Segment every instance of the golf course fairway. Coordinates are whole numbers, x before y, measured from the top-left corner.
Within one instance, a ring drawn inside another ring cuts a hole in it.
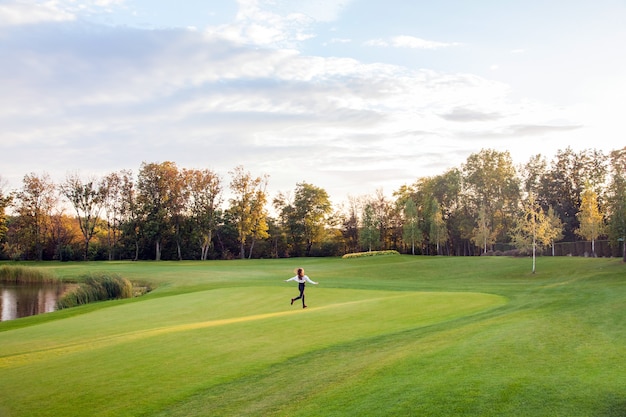
[[[116,262],[60,264],[40,263],[31,266],[49,269],[62,279],[76,278],[89,271],[116,273],[136,281],[150,282],[156,290],[132,300],[116,300],[0,323],[0,417],[33,416],[281,416],[564,415],[624,416],[626,411],[626,312],[626,266],[616,259],[542,259],[538,274],[529,274],[527,259],[499,258],[460,258],[392,256],[378,259],[310,259],[186,262]],[[297,286],[283,281],[300,265],[320,286],[307,285],[307,310],[289,300],[297,294]]]

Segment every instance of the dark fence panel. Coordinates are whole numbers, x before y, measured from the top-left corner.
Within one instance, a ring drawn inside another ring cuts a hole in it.
[[[575,242],[563,242],[555,243],[554,252],[555,256],[593,256],[592,247],[592,241],[577,241]],[[624,242],[619,242],[619,245],[611,246],[610,241],[606,240],[595,241],[595,257],[622,257],[623,246]]]

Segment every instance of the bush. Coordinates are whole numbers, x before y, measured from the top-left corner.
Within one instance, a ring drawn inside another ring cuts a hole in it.
[[[397,255],[401,255],[398,251],[394,250],[385,250],[383,251],[374,251],[364,252],[352,253],[346,254],[342,256],[342,259],[355,258],[373,256]]]

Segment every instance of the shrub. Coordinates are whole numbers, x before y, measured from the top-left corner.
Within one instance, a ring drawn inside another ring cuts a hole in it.
[[[373,256],[397,255],[400,255],[398,251],[394,250],[384,250],[382,251],[374,251],[362,252],[352,253],[346,254],[342,256],[342,259],[355,258]]]

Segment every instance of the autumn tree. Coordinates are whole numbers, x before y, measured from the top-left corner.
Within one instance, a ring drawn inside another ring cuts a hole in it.
[[[532,255],[532,273],[534,274],[536,270],[536,254],[537,250],[553,243],[554,239],[560,235],[562,228],[560,221],[552,213],[547,216],[531,192],[526,200],[522,204],[522,209],[516,224],[511,233],[514,246],[523,251],[530,251]]]
[[[13,206],[18,216],[17,233],[14,249],[18,253],[34,251],[35,259],[42,260],[44,248],[50,236],[50,223],[52,212],[58,201],[56,186],[47,173],[40,175],[33,173],[25,175],[22,189],[16,192]],[[12,256],[17,257],[16,252]]]
[[[481,247],[482,253],[486,253],[489,246],[493,245],[496,241],[495,234],[492,229],[489,217],[484,206],[480,206],[478,214],[477,225],[474,229],[471,240],[475,245]]]
[[[127,170],[120,170],[122,171],[110,173],[103,178],[101,183],[102,199],[102,206],[106,223],[108,255],[108,260],[115,260],[122,231],[122,226],[124,218],[124,210],[127,203],[125,200],[125,193],[127,189],[133,181],[131,172]]]
[[[120,212],[121,246],[126,248],[129,252],[132,247],[134,253],[133,257],[134,261],[139,259],[139,245],[142,228],[142,209],[139,202],[138,195],[135,182],[130,171],[123,171],[120,191]]]
[[[155,244],[155,260],[160,261],[163,243],[166,238],[172,234],[172,221],[173,203],[179,194],[177,189],[179,185],[178,168],[175,163],[168,161],[161,163],[142,163],[138,176],[137,185],[138,192],[137,199],[142,218],[141,224],[145,237]]]
[[[251,205],[252,220],[250,232],[251,242],[248,256],[248,260],[252,258],[255,243],[260,240],[267,239],[269,235],[268,231],[269,227],[267,222],[268,216],[266,207],[267,201],[267,176],[261,183],[259,187],[255,190]]]
[[[300,248],[303,247],[305,256],[310,256],[313,245],[320,243],[324,236],[327,223],[327,219],[331,212],[332,208],[327,192],[321,188],[305,182],[296,184],[293,201],[289,201],[288,194],[280,193],[274,200],[274,207],[278,210],[282,225],[284,226],[292,242],[296,254],[300,253]]]
[[[80,227],[74,216],[69,216],[62,210],[55,210],[51,216],[50,225],[50,239],[54,246],[54,257],[60,261],[69,261],[75,258],[75,253],[82,253],[82,244]]]
[[[245,259],[245,247],[248,239],[254,239],[262,236],[267,233],[267,224],[265,220],[267,214],[265,209],[266,197],[266,188],[268,181],[268,176],[254,178],[249,172],[244,170],[243,166],[239,166],[230,172],[232,178],[230,184],[230,188],[234,197],[230,199],[229,213],[235,225],[240,246],[240,255],[241,259]]]
[[[555,254],[555,242],[559,241],[563,239],[563,231],[564,227],[563,223],[552,207],[549,207],[546,213],[544,228],[543,232],[546,240],[550,244],[551,248],[552,256],[556,255]]]
[[[598,200],[596,192],[590,187],[587,187],[583,192],[581,196],[581,202],[580,211],[576,214],[580,225],[578,229],[576,229],[575,233],[583,238],[591,241],[591,248],[592,256],[596,257],[595,250],[595,242],[599,236],[604,232],[604,221],[598,205]]]
[[[220,216],[220,207],[222,200],[222,184],[221,179],[218,174],[209,169],[192,169],[183,171],[186,178],[184,182],[188,188],[188,208],[193,226],[193,233],[201,248],[201,260],[207,260],[210,248],[212,247],[213,236],[218,224]]]
[[[99,187],[98,180],[94,178],[90,178],[85,181],[82,180],[77,173],[69,175],[60,187],[62,193],[71,204],[75,211],[83,239],[84,246],[83,259],[86,261],[89,257],[89,244],[91,240],[97,233],[96,227],[99,220],[99,216],[102,206],[103,196],[102,189]]]
[[[537,199],[545,211],[551,206],[564,224],[564,239],[573,241],[577,235],[576,231],[579,227],[579,221],[577,215],[581,202],[581,197],[586,184],[599,196],[606,180],[607,170],[607,162],[606,157],[602,152],[594,150],[584,150],[576,153],[569,147],[563,150],[559,150],[551,162],[550,168],[542,175],[540,191],[537,195]]]

